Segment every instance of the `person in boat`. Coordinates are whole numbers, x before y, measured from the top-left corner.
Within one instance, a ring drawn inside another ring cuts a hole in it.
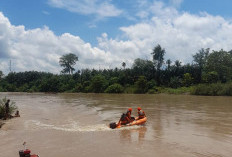
[[[125,125],[135,120],[134,116],[133,118],[132,116],[131,118],[132,108],[129,108],[126,113],[126,114],[123,113],[118,124],[120,123],[121,125]]]
[[[145,112],[140,108],[142,107],[139,107],[137,108],[138,112],[138,119],[144,119],[142,118],[146,117]]]

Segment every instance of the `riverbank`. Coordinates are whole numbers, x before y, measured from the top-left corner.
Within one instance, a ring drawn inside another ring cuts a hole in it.
[[[206,84],[200,84],[187,87],[172,88],[162,87],[157,86],[150,89],[143,93],[136,93],[136,88],[132,86],[125,88],[122,93],[117,93],[120,94],[163,94],[161,93],[166,94],[187,95],[193,95],[212,96],[232,96],[232,83],[218,83],[208,84],[204,83]],[[91,92],[81,92],[69,91],[65,91],[63,92],[44,92],[47,93],[51,94],[60,93],[93,93]],[[26,92],[29,93],[45,93],[43,92]],[[107,93],[110,94],[117,94],[115,93]],[[17,93],[21,93],[19,92],[14,92]],[[105,92],[101,92],[99,93],[103,93]]]
[[[148,94],[156,94],[160,93],[171,94],[177,94],[194,95],[211,96],[232,96],[232,83],[218,83],[208,84],[204,83],[206,84],[200,84],[188,87],[172,88],[159,87],[153,88],[154,89],[148,91]]]
[[[2,128],[2,127],[5,123],[4,124],[3,120],[0,120],[0,128]]]

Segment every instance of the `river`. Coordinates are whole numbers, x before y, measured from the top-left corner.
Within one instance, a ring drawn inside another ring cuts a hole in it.
[[[232,97],[213,97],[182,95],[167,95],[163,94],[151,95],[117,94],[49,94],[37,93],[33,94],[25,93],[0,93],[0,98],[6,97],[15,102],[19,109],[21,117],[8,120],[4,126],[0,129],[0,157],[14,157],[18,156],[18,150],[23,149],[22,142],[27,141],[27,147],[31,149],[32,153],[38,154],[42,157],[117,157],[123,156],[128,157],[138,157],[142,156],[147,157],[232,157]],[[126,111],[129,106],[133,108],[132,115],[137,116],[136,108],[139,106],[144,110],[148,119],[147,123],[143,126],[138,126],[126,127],[118,129],[109,129],[108,123],[118,121],[122,113]]]

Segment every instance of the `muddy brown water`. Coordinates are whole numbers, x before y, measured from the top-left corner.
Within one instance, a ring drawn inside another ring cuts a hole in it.
[[[148,95],[112,94],[46,94],[38,93],[34,94],[20,93],[0,93],[0,98],[7,97],[16,102],[22,117],[8,120],[4,126],[0,129],[0,157],[18,157],[18,150],[23,149],[22,142],[27,141],[27,147],[31,149],[32,153],[38,154],[42,157],[116,157],[124,156],[127,157],[138,157],[142,156],[151,157],[232,157],[232,97],[212,97],[181,95]],[[118,121],[121,113],[126,111],[129,106],[133,108],[132,115],[136,116],[136,107],[141,106],[148,118],[146,125],[121,128],[112,130],[107,125],[111,122]]]

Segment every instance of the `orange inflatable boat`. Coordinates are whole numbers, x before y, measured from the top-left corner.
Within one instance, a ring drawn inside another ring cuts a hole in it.
[[[120,123],[118,124],[114,123],[116,122],[110,123],[109,127],[112,129],[124,127],[136,125],[142,125],[146,123],[147,119],[147,117],[141,118],[143,119],[139,119],[137,118],[139,117],[135,118],[136,119],[132,122],[125,125],[121,125]]]

